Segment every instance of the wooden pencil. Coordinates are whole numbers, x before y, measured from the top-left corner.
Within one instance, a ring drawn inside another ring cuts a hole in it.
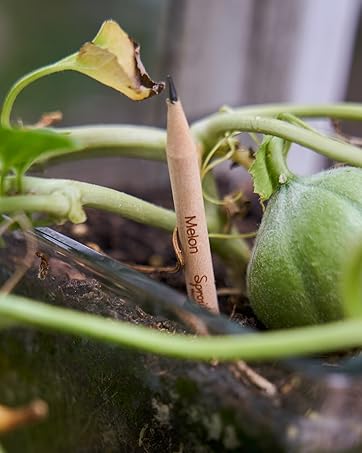
[[[167,102],[168,109],[167,118],[167,144],[166,151],[173,198],[177,221],[178,234],[184,261],[185,276],[188,296],[211,311],[217,313],[219,312],[212,260],[203,199],[199,165],[199,159],[195,143],[191,134],[185,114],[171,78],[169,78],[169,98]]]

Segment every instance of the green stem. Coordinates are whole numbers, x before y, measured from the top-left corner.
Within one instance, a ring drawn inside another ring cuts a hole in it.
[[[169,231],[173,230],[175,223],[175,217],[174,212],[142,200],[138,198],[116,190],[87,183],[71,180],[38,178],[32,177],[24,177],[23,186],[26,192],[30,192],[46,196],[52,192],[61,191],[65,188],[69,190],[73,190],[78,193],[82,207],[90,207],[118,214],[126,218],[145,224],[161,228]]]
[[[110,211],[132,220],[172,232],[176,223],[176,218],[174,212],[157,206],[134,197],[127,194],[86,183],[74,182],[74,185],[79,188],[82,194],[81,198],[84,206]],[[210,242],[214,251],[226,261],[236,263],[242,268],[246,265],[250,258],[250,251],[245,242],[240,240],[228,241],[227,245],[222,240],[212,239]],[[219,231],[219,223],[215,222],[216,218],[216,214],[210,215],[209,211],[208,219],[210,231]]]
[[[57,128],[58,132],[69,134],[80,142],[82,149],[68,155],[51,157],[47,163],[51,163],[70,158],[80,158],[97,157],[107,155],[117,155],[155,160],[165,160],[165,151],[166,133],[163,129],[150,128],[141,126],[104,125],[100,126],[87,126],[68,128]],[[362,120],[362,104],[343,103],[339,104],[314,105],[271,104],[242,107],[231,111],[231,115],[239,114],[245,116],[277,116],[284,113],[298,115],[305,117],[328,117],[355,120]],[[209,116],[193,124],[192,129],[196,137],[201,136],[210,123],[219,118],[223,117],[226,113],[218,113]],[[251,132],[255,131],[254,127]]]
[[[344,104],[318,105],[301,105],[279,104],[263,105],[240,108],[230,113],[220,113],[209,116],[200,121],[193,124],[192,130],[196,138],[201,142],[209,146],[216,142],[225,131],[240,130],[251,132],[260,132],[277,136],[313,149],[333,159],[344,161],[361,166],[361,153],[359,149],[352,146],[299,127],[287,124],[283,121],[267,118],[284,112],[309,117],[328,117],[357,120],[362,120],[362,104]],[[166,134],[163,130],[133,126],[90,126],[62,129],[57,130],[69,134],[79,140],[83,149],[76,151],[69,156],[55,156],[54,161],[63,160],[73,156],[79,158],[106,155],[118,155],[156,160],[163,160],[165,156],[164,151]],[[49,162],[52,163],[52,157]]]
[[[246,116],[258,116],[275,117],[282,113],[288,113],[307,118],[330,118],[362,121],[362,104],[358,103],[346,103],[324,104],[297,104],[281,103],[279,104],[264,104],[241,107],[229,110],[228,113],[242,114]],[[209,122],[225,114],[225,112],[220,112],[208,116],[193,124],[193,128],[197,134],[198,129],[204,129]]]
[[[18,80],[11,88],[6,97],[4,101],[0,118],[0,123],[2,127],[11,127],[11,112],[15,101],[20,92],[26,87],[33,82],[45,76],[55,73],[63,71],[69,69],[66,64],[62,64],[58,63],[48,65],[41,68],[35,70],[27,74]]]
[[[277,115],[277,119],[288,122],[289,123],[306,129],[316,133],[320,133],[317,130],[301,119],[293,114],[289,113],[281,113]]]
[[[251,117],[247,116],[243,113],[223,113],[209,118],[201,124],[194,125],[193,131],[199,141],[203,143],[207,146],[215,142],[226,132],[235,131],[251,131],[276,136],[312,149],[325,156],[331,159],[362,167],[362,153],[360,149],[346,143],[340,142],[300,127],[292,125],[280,120],[259,116]]]
[[[148,328],[67,309],[52,306],[17,296],[0,296],[0,316],[10,321],[47,330],[82,336],[105,342],[133,348],[152,353],[184,359],[191,359],[208,361],[212,359],[221,360],[232,360],[236,359],[253,360],[264,360],[327,352],[362,346],[362,319],[350,319],[323,325],[268,332],[226,336],[204,337],[162,333]]]
[[[66,217],[69,210],[69,199],[61,193],[53,193],[45,195],[19,195],[8,197],[0,197],[0,214],[9,214],[23,211],[29,213],[46,213],[50,215],[53,215],[59,218]]]
[[[68,128],[58,128],[53,130],[69,135],[79,143],[79,149],[63,154],[60,152],[55,152],[37,162],[46,162],[47,165],[55,164],[60,161],[97,157],[114,156],[118,156],[160,161],[166,161],[165,149],[166,143],[166,134],[165,130],[152,127],[125,125],[106,125],[102,126],[87,126]]]
[[[281,139],[277,137],[271,137],[269,142],[266,156],[266,160],[268,168],[268,172],[271,178],[273,178],[274,184],[277,186],[284,183],[293,178],[294,178],[294,174],[290,171],[287,165],[286,159],[287,155],[286,155],[284,146],[285,142]]]

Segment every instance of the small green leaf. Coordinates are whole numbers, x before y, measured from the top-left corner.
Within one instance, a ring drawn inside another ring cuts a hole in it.
[[[262,202],[263,201],[268,200],[274,191],[273,183],[268,170],[267,159],[268,147],[272,136],[266,136],[257,151],[255,160],[250,167],[249,172],[253,176],[254,192],[258,194]]]
[[[3,178],[10,170],[17,174],[22,174],[40,157],[55,151],[59,152],[60,150],[67,152],[74,150],[77,146],[76,142],[68,136],[44,129],[9,129],[0,127],[0,173]]]
[[[362,235],[356,241],[349,249],[343,272],[341,281],[342,285],[341,289],[342,291],[342,295],[346,316],[354,318],[357,317],[362,317]]]
[[[286,157],[288,150],[285,141],[277,137],[265,136],[263,141],[257,151],[255,159],[249,169],[249,173],[253,176],[254,192],[258,194],[262,202],[268,200],[275,191],[277,191],[280,186],[288,182],[294,175],[289,170],[286,164]]]

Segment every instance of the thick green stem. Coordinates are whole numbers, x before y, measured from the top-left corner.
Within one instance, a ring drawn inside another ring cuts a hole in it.
[[[35,70],[27,74],[16,82],[11,88],[4,101],[1,114],[0,119],[1,126],[6,127],[11,127],[11,121],[10,117],[14,102],[21,91],[30,84],[35,81],[45,76],[55,73],[63,71],[69,68],[65,65],[59,64],[59,62]]]
[[[323,104],[297,104],[281,103],[279,104],[274,104],[254,105],[238,108],[234,110],[237,114],[239,112],[248,115],[276,116],[280,113],[288,113],[307,118],[320,118],[325,117],[329,118],[353,120],[362,120],[362,103],[345,103]]]
[[[213,359],[222,360],[242,359],[247,360],[264,360],[335,351],[349,348],[362,346],[362,319],[353,319],[322,325],[278,331],[227,336],[203,337],[164,333],[144,327],[105,318],[68,309],[60,308],[37,302],[18,296],[1,296],[0,301],[0,314],[1,318],[24,325],[33,326],[44,330],[60,332],[92,338],[101,341],[138,349],[147,352],[189,360],[191,359],[208,361]]]
[[[142,200],[138,198],[116,190],[78,181],[58,179],[50,179],[30,177],[25,177],[23,183],[25,191],[43,195],[64,190],[64,189],[73,190],[78,193],[80,202],[83,207],[90,207],[118,214],[126,218],[145,224],[161,228],[169,231],[173,230],[175,223],[175,217],[174,212],[157,206],[151,203]],[[9,177],[9,183],[13,181]]]
[[[38,162],[46,162],[47,165],[55,164],[60,161],[97,157],[114,156],[118,156],[151,160],[162,161],[166,160],[165,150],[166,142],[166,134],[165,130],[152,127],[143,126],[121,125],[104,125],[100,126],[87,126],[68,128],[65,129],[61,128],[54,129],[55,131],[69,135],[76,140],[79,145],[79,149],[64,154],[63,152],[55,152]]]
[[[67,216],[70,207],[69,199],[64,195],[60,193],[52,193],[47,195],[20,195],[8,197],[0,197],[0,214],[8,214],[17,212],[38,213],[45,213],[61,218]]]
[[[331,159],[362,167],[362,153],[360,149],[346,143],[340,142],[305,129],[292,125],[280,120],[258,116],[253,117],[245,116],[244,113],[233,113],[220,114],[213,117],[209,117],[208,121],[195,125],[193,131],[196,135],[198,140],[207,145],[210,145],[220,138],[225,132],[236,131],[251,131],[276,136],[309,148]]]

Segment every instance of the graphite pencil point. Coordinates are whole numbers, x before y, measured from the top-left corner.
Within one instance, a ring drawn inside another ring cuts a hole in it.
[[[169,75],[168,74],[167,78],[169,93],[169,99],[171,103],[177,102],[178,98],[176,90],[172,77]]]

